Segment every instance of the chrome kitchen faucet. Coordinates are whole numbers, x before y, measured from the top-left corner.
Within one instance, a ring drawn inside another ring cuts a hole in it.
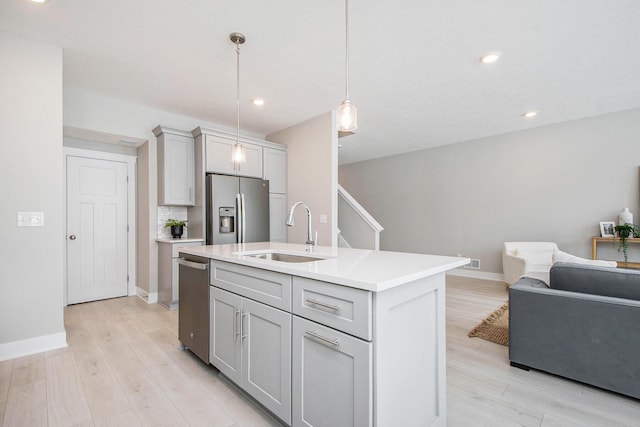
[[[288,226],[294,226],[295,222],[294,216],[294,212],[297,207],[301,205],[306,209],[307,213],[308,224],[307,231],[307,239],[306,243],[313,246],[317,245],[317,231],[315,241],[312,234],[311,221],[311,211],[307,204],[301,201],[293,204],[290,210],[287,220],[285,224]]]

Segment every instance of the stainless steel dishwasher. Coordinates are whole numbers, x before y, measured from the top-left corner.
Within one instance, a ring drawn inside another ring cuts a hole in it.
[[[178,260],[179,270],[179,330],[178,337],[183,347],[187,348],[207,364],[209,364],[209,259],[181,253]]]

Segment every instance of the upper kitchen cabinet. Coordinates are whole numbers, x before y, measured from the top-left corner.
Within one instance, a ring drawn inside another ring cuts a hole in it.
[[[263,150],[263,171],[264,175],[263,179],[269,180],[270,184],[270,192],[283,194],[287,192],[286,180],[287,174],[287,154],[285,150],[265,147]]]
[[[246,163],[236,163],[232,162],[232,151],[235,144],[236,140],[213,135],[205,135],[205,168],[207,173],[218,173],[239,175],[262,178],[262,172],[263,150],[261,146],[240,140],[246,152]]]
[[[190,133],[161,126],[157,126],[153,131],[158,143],[158,205],[189,206],[194,206],[194,139]]]

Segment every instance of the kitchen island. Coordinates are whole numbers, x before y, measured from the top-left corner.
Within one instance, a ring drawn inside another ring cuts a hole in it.
[[[468,264],[469,259],[463,258],[265,242],[181,248],[180,253],[210,259],[210,363],[287,424],[297,426],[329,425],[334,426],[446,425],[445,290],[445,271]]]

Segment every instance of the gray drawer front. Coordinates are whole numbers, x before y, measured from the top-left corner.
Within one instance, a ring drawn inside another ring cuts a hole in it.
[[[372,340],[372,297],[371,292],[329,283],[298,277],[293,277],[293,313],[366,340]]]
[[[284,274],[235,264],[212,260],[211,265],[210,284],[218,287],[279,309],[291,312],[291,276]]]

